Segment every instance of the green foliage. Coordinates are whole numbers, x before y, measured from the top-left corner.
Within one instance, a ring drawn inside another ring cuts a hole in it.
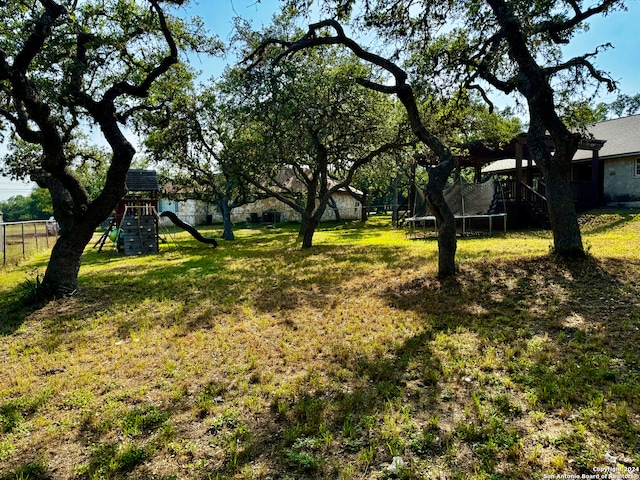
[[[110,443],[106,444],[96,445],[91,448],[91,459],[88,465],[86,465],[79,469],[82,476],[81,478],[96,479],[111,479],[126,478],[127,473],[132,471],[150,455],[150,451],[138,446],[133,443]]]
[[[144,406],[139,408],[135,408],[126,414],[121,420],[122,430],[124,434],[132,437],[136,437],[147,434],[148,431],[156,429],[165,423],[169,417],[168,413],[164,412],[153,406]]]
[[[26,221],[40,219],[46,219],[53,215],[53,209],[50,196],[47,190],[41,188],[37,188],[27,197],[19,195],[8,199],[8,200],[0,202],[0,212],[2,212],[4,217],[4,221],[11,222]]]
[[[562,117],[565,124],[569,127],[574,128],[585,129],[587,126],[606,120],[608,107],[602,103],[592,106],[588,101],[574,101],[568,100],[562,108]]]
[[[307,452],[292,449],[286,453],[286,457],[291,467],[300,472],[311,473],[317,471],[321,465],[321,461],[312,454]]]
[[[340,49],[329,47],[309,51],[274,62],[280,52],[273,49],[267,51],[261,61],[250,69],[238,68],[229,70],[220,86],[223,116],[230,123],[229,140],[223,142],[241,174],[266,194],[275,196],[306,217],[320,218],[329,200],[330,194],[339,184],[348,185],[358,169],[386,151],[399,150],[406,134],[402,115],[388,97],[358,86],[353,79],[371,75],[363,64]],[[277,25],[263,36],[290,36],[287,26]],[[246,33],[248,49],[254,45],[254,34]]]
[[[619,117],[623,116],[637,114],[640,110],[640,93],[633,95],[619,95],[617,99],[608,105],[608,109],[615,115]]]

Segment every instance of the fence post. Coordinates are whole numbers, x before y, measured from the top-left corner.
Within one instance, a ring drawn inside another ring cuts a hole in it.
[[[21,223],[21,228],[22,246],[22,250],[23,258],[26,258],[26,249],[25,234],[25,230],[24,228],[25,224],[23,223]]]

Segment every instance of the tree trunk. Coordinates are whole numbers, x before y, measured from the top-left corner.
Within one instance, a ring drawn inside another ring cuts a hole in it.
[[[552,156],[548,149],[545,153],[539,148],[531,148],[532,156],[541,170],[546,184],[546,194],[549,217],[554,239],[554,252],[562,257],[569,258],[579,258],[585,256],[583,244],[573,197],[570,179],[571,160],[577,150],[578,140],[570,135],[552,135],[556,148]]]
[[[341,221],[341,218],[338,206],[333,197],[329,197],[328,202],[329,206],[333,209],[335,217],[337,222]]]
[[[226,240],[231,241],[235,240],[233,229],[233,225],[231,219],[231,209],[229,203],[229,199],[226,195],[219,201],[219,206],[222,214],[224,230],[223,233],[223,239]]]
[[[431,213],[435,216],[438,223],[438,278],[445,278],[454,276],[456,272],[455,257],[457,249],[456,228],[454,215],[444,199],[443,191],[449,174],[441,168],[439,172],[434,168],[430,170],[429,179],[426,188],[426,197]]]
[[[109,216],[119,201],[126,193],[125,181],[134,150],[122,135],[122,143],[113,148],[120,154],[114,154],[107,178],[107,183],[96,200],[89,202],[85,192],[74,199],[69,190],[59,178],[49,175],[39,179],[39,184],[48,188],[52,198],[54,214],[60,226],[60,236],[53,248],[38,294],[39,301],[70,295],[78,289],[78,276],[84,249],[91,240],[98,225]],[[68,183],[76,179],[67,173],[62,175]]]
[[[93,223],[76,223],[72,226],[63,227],[61,234],[53,248],[46,271],[38,292],[39,300],[57,298],[74,293],[78,287],[78,276],[84,249],[91,239],[96,227]]]
[[[442,279],[455,276],[456,272],[455,258],[457,249],[456,229],[454,216],[452,214],[450,218],[445,217],[445,220],[440,223],[438,230],[438,277]]]
[[[392,223],[394,226],[398,226],[399,214],[398,212],[399,208],[399,201],[398,186],[399,178],[395,177],[392,182],[391,187],[392,185]]]
[[[412,89],[410,85],[404,84],[397,94],[406,109],[413,133],[432,150],[438,159],[437,165],[428,167],[429,178],[426,188],[427,201],[431,211],[439,223],[438,236],[438,277],[442,279],[456,275],[455,258],[457,246],[455,219],[444,199],[443,191],[449,177],[458,163],[449,148],[426,128],[422,122]]]
[[[564,174],[556,168],[543,169],[546,186],[548,209],[554,241],[554,252],[565,258],[580,258],[585,256],[578,219],[572,196],[572,191],[570,183]]]
[[[302,248],[311,248],[312,244],[313,236],[317,227],[319,223],[314,217],[303,215],[302,219],[302,223],[299,235],[302,237]]]
[[[546,194],[549,217],[554,239],[554,252],[564,258],[582,258],[585,254],[571,187],[570,179],[571,163],[579,144],[579,136],[571,133],[561,125],[553,129],[551,133],[555,146],[555,150],[552,155],[546,143],[546,124],[541,120],[542,116],[535,107],[530,109],[532,113],[529,134],[529,143],[532,156],[541,170],[546,184]]]

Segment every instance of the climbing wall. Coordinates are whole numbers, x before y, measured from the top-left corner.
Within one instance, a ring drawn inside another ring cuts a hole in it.
[[[130,256],[154,253],[158,253],[158,239],[156,233],[156,219],[152,216],[142,216],[138,217],[125,217],[121,224],[121,229],[123,233],[123,244],[125,255]]]

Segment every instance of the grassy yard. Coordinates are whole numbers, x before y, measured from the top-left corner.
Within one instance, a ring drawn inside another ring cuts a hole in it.
[[[614,212],[582,217],[583,233],[591,255],[585,262],[559,263],[549,257],[550,233],[533,231],[459,240],[459,275],[455,281],[436,281],[436,238],[413,240],[388,226],[389,218],[373,218],[369,223],[321,226],[313,249],[301,251],[294,227],[238,230],[238,241],[212,249],[179,232],[154,256],[132,258],[87,250],[81,272],[79,293],[31,312],[21,307],[20,298],[31,289],[47,262],[43,256],[1,272],[0,290],[0,479],[385,479],[542,479],[546,475],[593,475],[609,473],[637,475],[640,464],[640,214]],[[203,228],[204,235],[220,235],[216,228]]]

